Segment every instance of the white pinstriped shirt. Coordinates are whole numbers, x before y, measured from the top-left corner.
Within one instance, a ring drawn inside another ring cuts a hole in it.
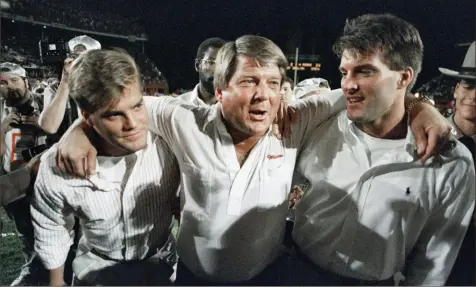
[[[175,158],[163,140],[157,136],[149,133],[147,147],[136,153],[137,159],[126,170],[124,182],[114,182],[110,177],[102,176],[101,166],[98,166],[98,176],[90,180],[73,177],[58,173],[54,156],[57,147],[52,148],[47,156],[43,158],[35,186],[35,192],[31,209],[35,233],[35,248],[47,269],[59,268],[65,262],[73,237],[74,215],[80,218],[83,234],[79,244],[77,256],[73,263],[73,271],[80,280],[94,280],[95,272],[119,261],[142,259],[161,248],[168,241],[172,221],[171,204],[180,181],[178,168]]]

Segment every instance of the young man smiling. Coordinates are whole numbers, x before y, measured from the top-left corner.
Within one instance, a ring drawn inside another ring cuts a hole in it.
[[[360,16],[346,23],[343,34],[335,45],[335,51],[340,58],[341,86],[347,101],[347,110],[340,113],[316,129],[305,145],[296,168],[310,183],[309,187],[297,206],[293,237],[299,247],[302,260],[315,267],[307,274],[298,274],[296,278],[307,280],[302,284],[318,284],[321,277],[313,278],[317,274],[325,272],[335,279],[337,285],[394,285],[394,274],[403,273],[405,285],[444,285],[456,257],[473,211],[475,199],[475,172],[469,152],[459,143],[452,149],[432,158],[424,165],[415,156],[416,144],[408,125],[408,118],[413,111],[405,111],[404,98],[414,84],[421,69],[423,54],[423,45],[417,29],[407,22],[392,15],[383,14]]]
[[[98,173],[89,179],[73,178],[56,170],[54,146],[41,164],[35,187],[35,192],[31,210],[35,229],[35,248],[50,274],[50,286],[64,285],[64,263],[73,239],[74,215],[80,219],[83,234],[79,243],[77,255],[73,262],[75,285],[167,285],[173,268],[163,259],[171,240],[170,234],[172,218],[171,204],[179,183],[179,174],[175,158],[161,138],[147,131],[148,119],[140,88],[139,73],[134,60],[124,52],[113,50],[93,50],[82,55],[74,62],[69,75],[69,94],[78,104],[86,124],[94,130],[95,138],[94,142],[98,155]]]

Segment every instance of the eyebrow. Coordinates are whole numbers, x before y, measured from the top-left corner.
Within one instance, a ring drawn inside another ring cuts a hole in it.
[[[353,67],[353,70],[358,70],[367,69],[374,70],[374,71],[378,70],[374,65],[370,64],[363,64],[361,65],[360,65]],[[340,65],[339,69],[342,73],[342,71],[347,71],[341,66]]]
[[[122,111],[114,110],[105,110],[101,115],[102,117],[106,117],[118,115],[122,115],[123,113]],[[132,107],[134,108],[139,106],[143,104],[144,100],[142,96],[141,99]]]

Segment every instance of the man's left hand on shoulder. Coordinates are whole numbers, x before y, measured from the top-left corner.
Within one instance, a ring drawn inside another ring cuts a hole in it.
[[[409,123],[416,142],[418,155],[424,163],[430,157],[445,151],[448,149],[453,129],[451,125],[436,108],[429,103],[424,101],[413,104],[410,110],[407,109],[409,116]]]

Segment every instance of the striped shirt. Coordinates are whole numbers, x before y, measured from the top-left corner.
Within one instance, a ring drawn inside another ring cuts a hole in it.
[[[80,280],[94,280],[94,275],[97,271],[121,261],[144,259],[163,247],[169,239],[172,220],[171,205],[180,180],[176,160],[163,140],[155,135],[149,134],[147,148],[135,153],[136,159],[132,161],[126,159],[123,182],[114,180],[117,176],[111,176],[111,171],[98,164],[97,176],[90,179],[83,179],[60,174],[56,167],[55,159],[56,147],[52,148],[42,161],[35,187],[31,210],[35,232],[35,248],[47,269],[54,269],[62,266],[66,259],[73,237],[74,215],[80,219],[83,235],[79,244],[77,256],[73,263],[73,271]],[[114,166],[116,170],[121,168]]]

